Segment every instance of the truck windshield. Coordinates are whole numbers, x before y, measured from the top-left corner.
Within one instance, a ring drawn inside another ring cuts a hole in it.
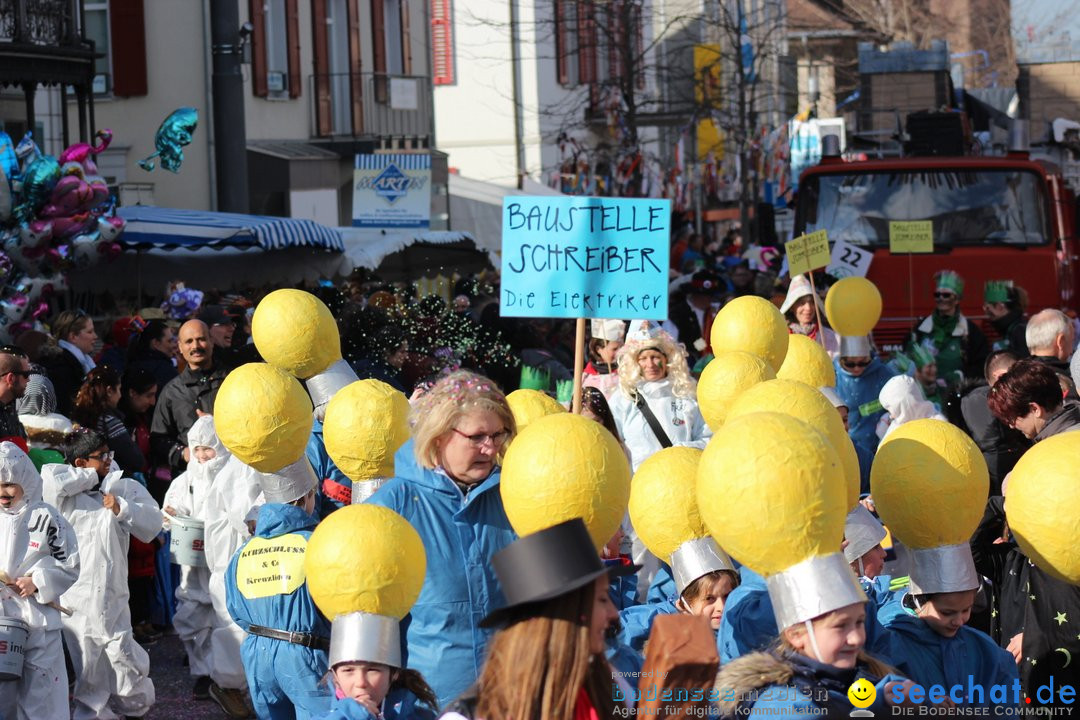
[[[853,172],[845,174],[817,174],[806,177],[801,183],[796,234],[826,229],[830,240],[842,240],[863,247],[888,246],[889,221],[932,220],[935,244],[948,246],[1001,244],[1030,245],[1042,244],[1049,240],[1043,184],[1036,173],[1012,170],[933,170],[881,172]]]

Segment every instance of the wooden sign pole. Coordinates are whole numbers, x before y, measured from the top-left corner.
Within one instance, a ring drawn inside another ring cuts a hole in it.
[[[576,322],[574,368],[572,410],[573,414],[580,414],[582,403],[582,383],[585,358],[586,326],[586,318],[577,318]]]
[[[812,297],[818,329],[817,338],[823,349],[825,349],[824,332],[819,305],[819,299],[813,277],[813,270],[807,273],[810,281],[812,292]]]

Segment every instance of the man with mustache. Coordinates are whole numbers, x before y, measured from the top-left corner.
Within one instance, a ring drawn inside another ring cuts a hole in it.
[[[190,320],[180,327],[178,335],[179,349],[187,367],[162,389],[155,408],[151,429],[152,450],[161,462],[168,462],[173,471],[174,476],[185,470],[189,459],[187,432],[200,415],[213,413],[214,399],[228,371],[214,362],[213,347],[208,326],[200,320]]]

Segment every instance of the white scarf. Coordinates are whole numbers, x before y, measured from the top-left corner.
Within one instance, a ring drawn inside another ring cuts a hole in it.
[[[65,340],[59,340],[58,345],[72,354],[78,361],[83,368],[84,372],[88,373],[96,367],[94,360],[80,349],[71,343]]]

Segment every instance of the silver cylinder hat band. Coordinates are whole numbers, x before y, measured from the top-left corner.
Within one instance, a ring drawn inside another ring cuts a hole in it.
[[[687,587],[699,578],[711,572],[722,570],[736,571],[733,563],[712,537],[705,537],[686,541],[672,553],[670,561],[673,577],[679,596],[683,593]]]
[[[281,503],[289,503],[305,495],[318,485],[318,479],[306,455],[302,455],[298,460],[272,473],[259,473],[259,484],[265,497],[266,502]]]
[[[317,416],[321,420],[325,411],[325,406],[335,393],[354,382],[358,381],[358,377],[346,360],[342,359],[332,364],[325,370],[305,380],[305,384]]]
[[[330,667],[345,662],[359,662],[383,664],[396,668],[402,668],[399,621],[393,617],[360,612],[338,615],[332,622],[330,645],[328,657]]]
[[[766,582],[778,629],[782,631],[787,628],[852,604],[867,602],[867,597],[842,553],[837,552],[826,555],[812,557],[766,578]]]
[[[926,549],[916,549],[908,548],[911,564],[909,573],[911,592],[917,595],[950,592],[959,592],[977,589],[980,585],[980,579],[975,567],[969,543],[942,546]]]
[[[351,488],[351,504],[360,504],[364,502],[376,492],[389,478],[385,477],[380,477],[362,481],[353,481]]]
[[[868,336],[840,336],[840,357],[871,357],[871,344]]]
[[[845,539],[847,543],[843,551],[846,560],[850,563],[854,562],[879,545],[885,538],[887,533],[881,522],[862,504],[857,504],[853,510],[848,513],[845,524]]]

